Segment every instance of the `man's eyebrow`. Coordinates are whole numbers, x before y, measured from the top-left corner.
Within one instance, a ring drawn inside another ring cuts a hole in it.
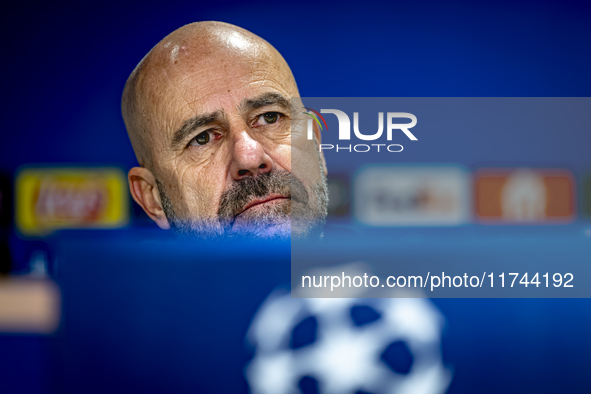
[[[244,111],[248,111],[271,105],[278,105],[282,107],[286,110],[290,110],[291,106],[290,101],[281,94],[269,92],[270,93],[265,93],[257,97],[243,100],[240,105],[240,109]]]
[[[223,115],[222,111],[218,111],[206,114],[198,115],[185,121],[182,127],[173,134],[171,145],[173,150],[183,143],[188,136],[190,136],[193,131],[198,128],[221,119]]]

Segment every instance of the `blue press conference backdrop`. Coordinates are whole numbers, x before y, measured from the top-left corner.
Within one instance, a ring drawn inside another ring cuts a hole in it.
[[[239,25],[267,39],[284,55],[295,76],[302,96],[316,97],[443,96],[591,96],[591,39],[590,8],[585,2],[503,1],[473,2],[466,1],[342,2],[164,2],[105,2],[64,5],[45,3],[14,5],[4,14],[2,80],[4,118],[0,154],[0,173],[12,177],[19,166],[34,163],[114,164],[127,168],[137,164],[121,119],[119,105],[121,90],[131,70],[154,44],[177,27],[198,20],[219,20]],[[589,325],[589,300],[436,300],[448,323],[448,336],[443,349],[445,360],[456,364],[450,392],[520,392],[534,390],[584,392],[591,386],[584,384]],[[13,372],[9,382],[21,392],[44,392],[51,369],[45,367],[55,344],[17,343],[20,339],[5,341],[9,354],[31,355],[11,357],[1,369]],[[521,138],[532,143],[527,163],[506,162],[501,155],[493,164],[591,168],[591,154],[587,160],[581,152],[591,146],[591,133],[580,137],[575,163],[570,162],[569,152],[547,143],[549,137],[527,129]],[[452,162],[473,167],[479,164],[474,151],[492,151],[490,136],[475,134],[468,145],[459,142],[444,155],[434,147],[428,148],[418,157],[403,160]],[[30,251],[37,247],[11,233],[10,248],[16,268],[25,268]],[[329,164],[329,170],[337,173],[344,168],[337,159]],[[238,344],[247,325],[244,319],[239,332],[232,337]],[[527,383],[543,375],[545,385]],[[241,348],[235,357],[244,358]]]
[[[43,4],[14,6],[3,24],[5,38],[2,86],[4,114],[0,162],[0,171],[12,173],[20,164],[41,162],[116,163],[129,167],[136,163],[121,120],[119,105],[122,88],[129,73],[153,45],[178,26],[198,20],[219,20],[233,23],[255,32],[269,41],[283,54],[295,74],[302,96],[315,97],[496,96],[590,96],[591,84],[588,71],[591,67],[589,10],[585,2],[503,1],[475,2],[464,1],[438,2],[314,2],[168,2],[147,2],[86,3],[77,7]],[[453,155],[461,164],[465,149],[459,143]]]
[[[302,96],[314,97],[497,96],[590,96],[591,84],[588,71],[591,67],[589,8],[585,2],[438,1],[362,2],[296,2],[215,2],[139,2],[87,3],[78,6],[38,4],[16,5],[6,14],[2,28],[5,36],[2,87],[4,112],[2,142],[0,146],[0,173],[12,177],[20,165],[35,163],[117,164],[126,169],[137,164],[120,115],[120,96],[127,76],[147,51],[168,33],[184,24],[200,20],[219,20],[243,26],[268,40],[283,54],[293,71]],[[577,137],[577,144],[562,149],[558,135],[541,135],[538,129],[529,129],[520,134],[518,148],[523,150],[523,162],[506,161],[494,136],[475,133],[466,139],[464,135],[433,136],[411,155],[396,157],[397,162],[432,162],[468,165],[528,165],[569,168],[574,160],[579,168],[591,167],[591,163],[585,163],[585,147],[591,145],[591,133]],[[33,247],[11,236],[11,249],[15,268],[24,269]],[[351,171],[342,168],[347,157],[335,157],[328,166],[332,174]],[[444,152],[435,141],[446,141]],[[495,158],[484,163],[478,160],[483,156]]]

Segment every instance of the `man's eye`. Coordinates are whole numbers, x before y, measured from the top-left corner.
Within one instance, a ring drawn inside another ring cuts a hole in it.
[[[266,124],[272,124],[278,121],[280,117],[280,114],[276,112],[269,112],[259,116],[259,121],[264,121],[263,125]]]
[[[209,131],[205,131],[199,134],[191,140],[190,145],[204,145],[208,143],[210,139]]]

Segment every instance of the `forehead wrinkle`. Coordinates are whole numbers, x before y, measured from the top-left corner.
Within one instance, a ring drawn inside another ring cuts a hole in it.
[[[217,81],[224,81],[230,78],[242,77],[243,78],[252,78],[253,75],[264,74],[264,78],[268,78],[268,75],[273,74],[268,67],[263,68],[246,72],[246,70],[235,67],[224,69],[224,72],[216,72],[212,75],[202,75],[210,73],[215,68],[207,69],[199,69],[194,72],[185,74],[180,77],[179,85],[190,85],[191,79],[197,79],[197,84],[200,85],[204,82],[210,83]]]
[[[183,84],[187,81],[191,81],[192,79],[196,79],[199,81],[204,80],[209,81],[235,77],[242,74],[240,70],[236,70],[234,73],[225,72],[221,72],[213,66],[206,68],[202,68],[189,72],[184,73],[178,77],[179,83]],[[213,70],[213,75],[206,75],[212,73]]]
[[[223,67],[223,72],[218,71],[212,64],[205,68],[191,67],[193,72],[183,72],[180,70],[164,70],[163,74],[167,79],[169,84],[182,99],[188,107],[194,110],[193,104],[208,95],[203,95],[196,99],[189,99],[188,94],[192,95],[190,91],[198,91],[202,88],[208,89],[207,83],[211,84],[213,82],[224,81],[230,78],[239,77],[250,80],[234,85],[233,89],[244,87],[250,83],[269,81],[276,83],[283,90],[294,84],[289,80],[285,81],[285,86],[277,80],[283,77],[292,78],[285,68],[281,66],[271,54],[265,53],[265,59],[247,58],[240,56],[240,65],[233,65],[230,67]],[[255,66],[260,65],[256,70],[248,70],[249,67],[244,67],[244,63]],[[209,79],[205,74],[213,74]],[[190,85],[196,85],[194,89]],[[180,68],[187,70],[184,66]],[[170,67],[177,67],[170,65]]]
[[[234,89],[240,89],[252,84],[257,83],[255,84],[264,83],[268,83],[276,85],[279,87],[283,88],[280,83],[274,80],[268,79],[257,79],[257,80],[245,82],[242,84],[235,87]],[[200,96],[191,101],[188,102],[190,108],[193,109],[192,104],[194,104],[199,101],[200,101],[209,96],[216,95],[220,94],[218,93],[220,92],[210,92],[212,93],[207,93]],[[277,89],[278,91],[282,91],[284,89]],[[264,95],[264,92],[260,93]],[[283,92],[286,93],[288,92]]]
[[[285,109],[285,110],[289,110],[290,106],[289,101],[283,94],[275,92],[265,92],[253,97],[249,97],[242,100],[237,107],[239,111],[243,111],[243,112],[268,106],[276,105],[281,107]]]
[[[219,60],[215,59],[215,57],[207,54],[201,57],[196,61],[194,60],[187,64],[178,66],[170,65],[172,67],[176,68],[180,74],[183,74],[183,78],[189,78],[194,75],[206,73],[212,70],[219,74],[222,69],[228,74],[232,71],[235,71],[231,74],[251,73],[253,70],[248,70],[249,66],[260,64],[262,65],[261,69],[266,68],[267,70],[273,69],[280,73],[284,71],[280,64],[269,56],[262,59],[256,54],[249,53],[248,55],[230,55]],[[197,53],[193,56],[197,57]]]

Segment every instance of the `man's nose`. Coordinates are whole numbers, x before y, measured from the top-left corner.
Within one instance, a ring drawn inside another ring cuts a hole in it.
[[[231,176],[236,180],[240,180],[250,176],[256,176],[260,174],[266,173],[271,171],[273,164],[272,160],[267,154],[261,144],[250,136],[246,131],[241,131],[235,135],[233,143],[232,160],[230,168]]]

